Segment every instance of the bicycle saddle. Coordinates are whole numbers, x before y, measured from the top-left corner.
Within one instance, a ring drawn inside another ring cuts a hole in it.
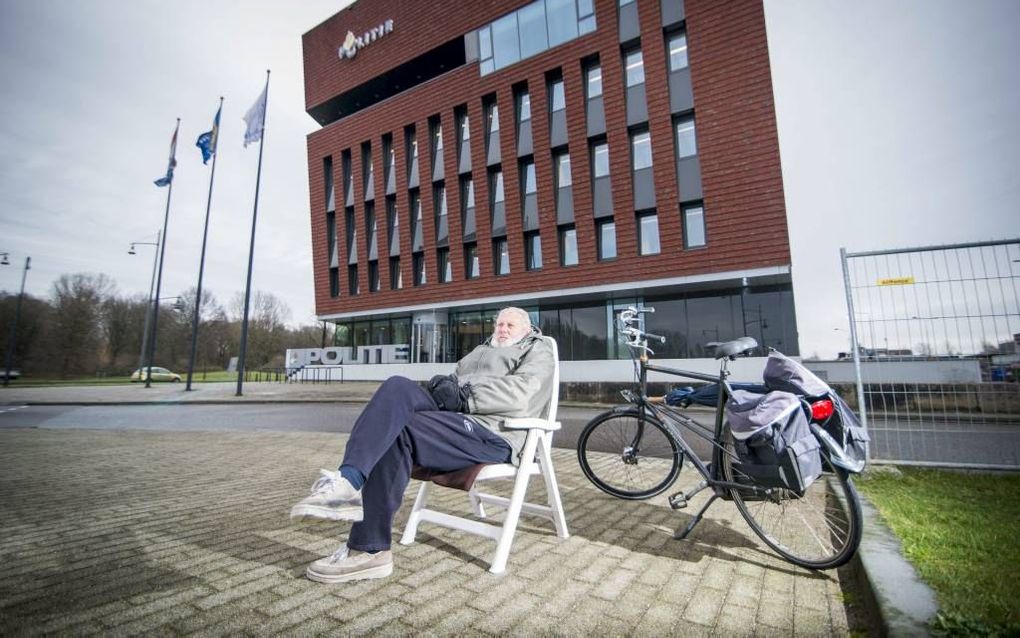
[[[704,344],[708,348],[714,348],[714,356],[717,360],[726,357],[732,357],[756,348],[758,344],[754,338],[745,336],[732,341],[722,342],[711,342]]]

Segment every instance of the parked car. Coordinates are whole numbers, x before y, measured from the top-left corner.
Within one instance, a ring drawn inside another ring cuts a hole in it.
[[[182,378],[179,374],[172,372],[165,368],[153,366],[151,369],[153,382],[165,381],[172,382],[181,382]],[[131,379],[132,382],[144,381],[148,372],[148,368],[141,368],[132,372]]]
[[[10,372],[10,380],[12,381],[17,379],[21,376],[21,372],[13,368]],[[6,377],[6,370],[0,367],[0,381],[3,381]]]

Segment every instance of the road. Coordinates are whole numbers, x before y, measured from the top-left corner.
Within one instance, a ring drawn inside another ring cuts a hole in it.
[[[276,404],[153,404],[78,406],[54,405],[0,405],[0,428],[103,429],[202,431],[230,430],[249,431],[292,431],[349,433],[361,409],[359,404],[324,403],[280,403]],[[895,423],[874,417],[870,424],[872,458],[1020,467],[1020,428],[1014,425],[990,423]],[[564,427],[553,440],[556,447],[573,448],[585,423],[604,408],[561,407],[559,418]],[[705,456],[709,447],[694,435],[686,438],[699,455]],[[712,414],[706,412],[697,416],[710,423]]]

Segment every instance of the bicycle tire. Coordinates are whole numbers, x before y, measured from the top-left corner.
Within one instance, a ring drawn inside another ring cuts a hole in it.
[[[823,473],[808,488],[801,497],[786,489],[771,488],[767,496],[755,498],[748,491],[735,488],[729,492],[740,513],[752,529],[769,547],[786,560],[799,566],[815,570],[836,568],[848,562],[857,550],[860,543],[863,523],[859,495],[847,472],[830,464],[823,453]],[[733,440],[727,427],[724,434],[725,448],[722,465],[725,480],[754,485],[753,479],[733,468]]]
[[[579,438],[577,448],[579,463],[584,474],[594,485],[604,492],[620,499],[639,500],[650,498],[662,492],[675,482],[682,464],[682,452],[673,434],[653,415],[648,413],[644,414],[640,445],[634,446],[642,416],[637,408],[614,410],[600,414],[587,423]]]

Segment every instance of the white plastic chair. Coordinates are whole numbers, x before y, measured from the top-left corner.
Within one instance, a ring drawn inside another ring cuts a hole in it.
[[[565,517],[553,467],[551,453],[553,432],[561,428],[556,418],[559,390],[558,348],[554,339],[543,336],[552,349],[555,364],[551,397],[543,418],[520,418],[506,420],[503,426],[513,429],[524,429],[528,430],[519,468],[509,463],[486,465],[477,476],[468,496],[474,513],[481,518],[486,518],[484,503],[506,508],[506,515],[502,525],[495,525],[426,508],[432,482],[423,480],[400,542],[405,546],[414,542],[418,526],[423,521],[494,539],[497,543],[489,571],[497,575],[504,572],[521,512],[552,520],[559,538],[569,538]],[[544,478],[548,500],[547,505],[524,502],[530,477],[540,473]],[[513,479],[514,486],[510,499],[479,491],[479,484],[496,479]]]

